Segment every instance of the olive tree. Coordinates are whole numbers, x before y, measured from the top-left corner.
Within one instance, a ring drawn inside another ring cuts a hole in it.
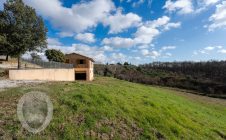
[[[20,61],[21,56],[28,51],[41,51],[42,49],[47,47],[46,36],[47,29],[46,28],[43,21],[42,17],[38,16],[36,13],[35,9],[24,4],[22,0],[9,0],[4,4],[4,8],[0,13],[0,46],[3,54],[9,56],[7,55],[13,56],[18,58],[18,68],[19,70],[21,66]]]

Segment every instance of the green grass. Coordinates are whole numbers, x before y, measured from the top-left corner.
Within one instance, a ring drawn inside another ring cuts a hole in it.
[[[92,82],[70,82],[42,84],[37,86],[15,88],[0,92],[0,125],[0,134],[7,138],[15,137],[20,138],[40,139],[45,138],[68,139],[149,139],[212,139],[226,139],[226,106],[221,104],[205,101],[201,99],[194,100],[186,96],[181,96],[182,93],[172,90],[132,83],[111,78],[98,77]],[[19,99],[23,94],[34,90],[45,92],[49,95],[54,105],[53,119],[48,127],[40,133],[35,135],[28,132],[21,127],[16,115],[16,105]]]

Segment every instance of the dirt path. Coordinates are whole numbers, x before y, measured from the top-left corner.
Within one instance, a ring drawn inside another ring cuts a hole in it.
[[[24,85],[22,86],[27,85],[32,85],[42,83],[45,81],[16,81],[5,79],[0,79],[0,91],[4,90],[5,89],[15,87],[21,86]]]

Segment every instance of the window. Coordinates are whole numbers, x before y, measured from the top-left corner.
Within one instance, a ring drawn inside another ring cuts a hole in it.
[[[69,63],[69,59],[66,59],[66,63]]]
[[[79,62],[79,64],[85,64],[85,60],[84,59],[80,59]]]

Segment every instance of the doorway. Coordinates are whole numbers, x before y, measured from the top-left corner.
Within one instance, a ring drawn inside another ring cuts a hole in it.
[[[87,76],[85,72],[81,73],[75,73],[75,80],[86,80],[87,78],[86,79]]]

